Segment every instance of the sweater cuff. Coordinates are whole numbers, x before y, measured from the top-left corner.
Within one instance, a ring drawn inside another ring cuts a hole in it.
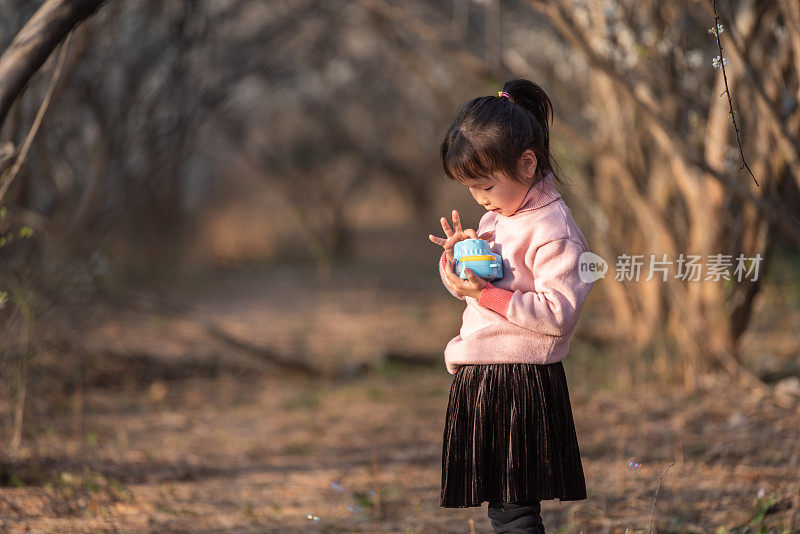
[[[506,317],[510,301],[513,296],[513,292],[495,286],[488,282],[482,290],[478,300],[478,304],[494,311]]]

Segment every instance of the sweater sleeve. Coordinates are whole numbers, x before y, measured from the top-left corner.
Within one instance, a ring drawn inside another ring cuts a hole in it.
[[[439,272],[442,282],[447,290],[455,297],[461,300],[465,300],[466,297],[457,293],[446,283],[445,270],[447,267],[447,263],[446,252],[443,251],[439,263]]]
[[[582,245],[567,238],[553,240],[539,246],[535,253],[532,270],[536,291],[505,290],[489,283],[484,287],[477,303],[502,315],[511,322],[526,329],[543,334],[560,337],[568,333],[577,322],[584,302],[594,282],[583,282],[579,275],[579,257],[584,250]]]

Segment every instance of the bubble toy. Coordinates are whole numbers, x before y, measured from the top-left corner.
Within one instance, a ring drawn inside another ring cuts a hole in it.
[[[455,272],[463,279],[467,279],[464,269],[468,268],[475,272],[476,275],[488,281],[499,279],[503,277],[502,264],[502,259],[500,255],[492,252],[487,241],[482,239],[465,239],[455,244],[454,248]]]

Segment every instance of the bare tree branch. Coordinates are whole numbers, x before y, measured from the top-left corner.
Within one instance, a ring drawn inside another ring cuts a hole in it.
[[[562,6],[540,0],[527,0],[531,6],[550,20],[562,36],[582,51],[592,66],[605,73],[663,134],[665,140],[670,143],[674,153],[681,158],[686,166],[695,166],[720,182],[738,197],[751,203],[755,206],[790,239],[800,247],[800,220],[777,203],[771,202],[758,197],[747,188],[726,174],[713,169],[704,158],[692,154],[690,148],[683,140],[684,136],[652,107],[649,92],[644,84],[635,84],[624,74],[619,72],[611,62],[594,51],[578,26]]]
[[[756,185],[759,186],[758,182],[747,163],[745,158],[740,135],[740,129],[736,122],[736,112],[733,107],[732,98],[729,87],[727,77],[727,73],[725,67],[725,59],[723,54],[723,50],[720,39],[719,22],[719,17],[716,10],[716,1],[712,0],[714,13],[714,33],[718,47],[719,55],[719,61],[723,74],[723,78],[729,106],[729,112],[734,128],[736,135],[736,139],[742,160],[742,167],[747,169],[753,178]]]
[[[47,0],[36,12],[13,39],[9,46],[0,58],[0,127],[2,127],[10,107],[23,90],[30,79],[44,63],[56,47],[77,24],[92,15],[106,0]]]
[[[763,83],[764,73],[757,72],[747,55],[743,51],[743,44],[734,26],[726,20],[725,27],[728,32],[728,37],[735,60],[742,65],[750,83],[755,90],[755,94],[757,98],[767,112],[763,117],[778,143],[778,148],[783,151],[785,155],[795,181],[800,187],[800,141],[787,130],[786,124],[781,118],[778,111],[768,97]]]
[[[61,47],[57,63],[54,70],[47,92],[42,102],[32,125],[25,139],[13,165],[9,172],[0,185],[0,201],[2,201],[8,189],[18,173],[26,157],[32,142],[40,126],[49,105],[52,100],[61,73],[71,37],[71,32]]]

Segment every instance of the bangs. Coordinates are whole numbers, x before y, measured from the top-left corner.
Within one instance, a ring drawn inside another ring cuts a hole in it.
[[[492,174],[498,167],[492,159],[487,157],[487,151],[478,151],[463,135],[459,135],[454,139],[452,144],[448,148],[444,158],[444,169],[447,176],[451,179],[462,183],[466,180],[473,180],[477,181],[483,179],[493,180]]]

